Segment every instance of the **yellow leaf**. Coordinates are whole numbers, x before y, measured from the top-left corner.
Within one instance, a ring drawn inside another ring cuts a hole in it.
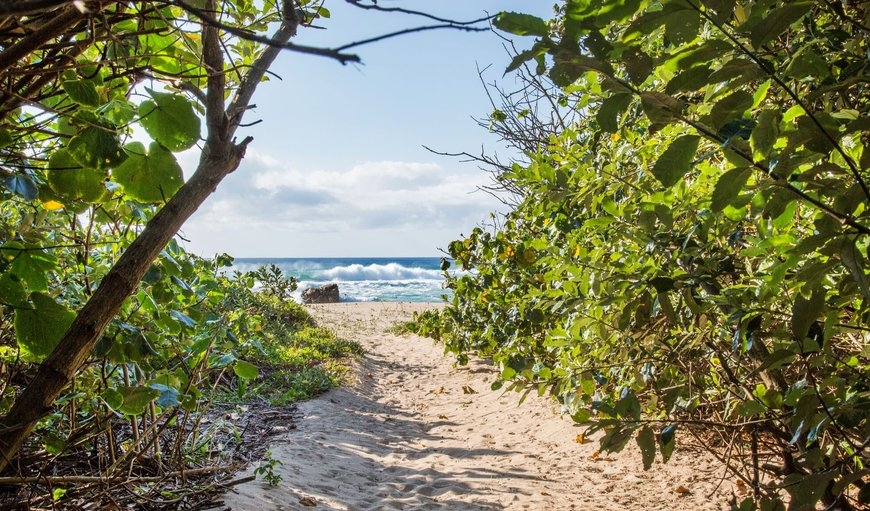
[[[42,204],[45,209],[49,211],[53,211],[61,209],[64,207],[62,203],[52,200],[48,200],[50,201],[43,202]]]
[[[589,442],[589,440],[582,434],[578,434],[575,441],[579,444],[584,444]]]

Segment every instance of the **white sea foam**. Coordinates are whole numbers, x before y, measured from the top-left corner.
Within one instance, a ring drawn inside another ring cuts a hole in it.
[[[394,302],[409,301],[413,302],[440,301],[443,294],[450,294],[449,290],[443,289],[444,277],[439,268],[440,264],[439,258],[428,258],[352,258],[272,259],[266,258],[237,260],[234,264],[234,269],[240,271],[250,271],[265,265],[273,264],[279,267],[286,277],[292,277],[298,279],[298,289],[293,295],[293,299],[300,300],[302,290],[329,282],[339,283],[341,301],[379,301]]]
[[[444,280],[441,271],[414,267],[409,268],[397,263],[389,263],[387,264],[371,264],[367,265],[357,264],[335,267],[319,272],[318,277],[323,280],[338,281],[404,281],[427,280]]]

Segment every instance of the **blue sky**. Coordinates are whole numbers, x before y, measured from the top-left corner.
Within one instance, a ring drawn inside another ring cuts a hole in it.
[[[498,81],[510,89],[514,78],[501,76],[510,59],[496,34],[439,30],[407,35],[353,49],[363,60],[363,65],[342,65],[332,60],[285,52],[271,69],[280,77],[262,84],[253,101],[258,107],[246,116],[246,122],[263,121],[239,131],[238,135],[255,137],[240,168],[227,178],[182,230],[187,248],[204,257],[223,251],[237,257],[430,256],[489,217],[500,203],[475,188],[488,183],[488,176],[474,164],[429,153],[422,145],[441,151],[510,154],[497,139],[472,119],[485,117],[491,109],[476,69],[490,66],[483,76],[488,83]],[[326,1],[333,18],[317,23],[326,29],[301,29],[295,43],[330,47],[429,22],[404,15],[363,11],[339,1]],[[553,4],[525,0],[488,0],[398,1],[380,0],[379,5],[405,7],[459,20],[470,20],[503,11],[529,12],[548,18]],[[188,170],[196,163],[195,153],[181,158]],[[521,49],[533,41],[517,40]]]

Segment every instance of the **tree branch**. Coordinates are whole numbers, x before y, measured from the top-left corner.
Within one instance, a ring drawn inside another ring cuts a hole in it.
[[[456,24],[452,22],[436,25],[430,25],[396,31],[367,39],[362,40],[346,44],[336,48],[335,51],[341,51],[360,46],[403,35],[431,30],[447,28],[466,31],[476,32],[489,30],[489,27],[478,27],[466,26],[462,24]],[[483,18],[474,22],[484,21],[490,18]]]
[[[496,15],[490,15],[486,17],[471,21],[459,22],[449,19],[438,17],[425,12],[396,7],[386,7],[380,6],[375,3],[369,4],[364,4],[359,0],[346,0],[346,2],[364,10],[373,10],[383,12],[394,12],[417,16],[421,17],[442,23],[447,23],[455,25],[475,25],[481,22],[493,19]]]
[[[295,36],[300,21],[298,18],[285,15],[283,23],[271,38],[272,42],[255,61],[241,81],[232,101],[227,110],[231,134],[240,125],[244,111],[248,109],[254,92],[271,65],[283,47],[291,37]]]
[[[183,0],[173,0],[169,2],[181,8],[200,19],[202,23],[225,31],[242,39],[296,52],[330,58],[338,61],[343,64],[350,62],[361,62],[359,55],[342,53],[340,50],[299,45],[287,42],[280,43],[272,38],[258,35],[247,30],[225,24],[216,19],[205,10],[197,8],[188,4]]]

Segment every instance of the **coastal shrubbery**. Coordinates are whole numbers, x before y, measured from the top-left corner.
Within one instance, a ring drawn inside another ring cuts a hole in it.
[[[78,372],[74,386],[62,394],[59,407],[41,422],[17,469],[22,477],[42,478],[44,467],[50,465],[59,482],[44,478],[23,493],[6,495],[7,500],[29,499],[32,504],[52,499],[53,491],[68,488],[62,477],[72,473],[110,480],[120,474],[144,478],[194,470],[209,475],[233,470],[239,461],[232,455],[248,441],[234,422],[214,417],[233,417],[262,401],[281,406],[312,397],[341,383],[348,372],[346,361],[362,352],[357,344],[336,338],[331,332],[316,326],[304,307],[294,301],[277,297],[274,288],[284,288],[272,274],[271,287],[264,288],[257,280],[269,270],[230,274],[226,270],[232,259],[224,255],[208,261],[191,255],[172,242],[153,265],[134,298],[127,301],[121,314],[109,326],[87,364]],[[4,382],[2,406],[7,407],[21,385],[26,385],[44,353],[36,348],[19,351],[8,344],[0,353]],[[90,267],[62,266],[49,275],[62,281],[81,282],[102,270],[100,261],[111,260],[96,249],[89,254]],[[167,487],[151,486],[140,491],[170,494],[195,502],[200,491],[205,499],[212,485],[204,483],[201,487],[175,487],[174,477],[166,477]],[[10,313],[0,331],[3,338],[14,339],[13,325],[21,322],[22,311]],[[65,286],[64,300],[76,302],[84,287]],[[86,489],[62,494],[68,504],[88,493]]]
[[[733,509],[814,509],[821,502],[829,509],[858,509],[870,504],[867,466],[870,431],[870,388],[867,384],[870,287],[866,263],[870,235],[867,133],[870,98],[862,84],[868,38],[866,6],[843,3],[690,1],[665,2],[563,2],[553,22],[515,13],[502,14],[495,22],[499,29],[536,38],[530,49],[518,53],[508,70],[520,70],[529,85],[524,95],[509,94],[490,120],[493,129],[526,150],[527,162],[496,167],[498,183],[514,193],[516,207],[491,229],[478,228],[449,247],[463,273],[447,277],[455,297],[439,317],[420,317],[419,329],[440,338],[462,362],[472,355],[492,357],[500,372],[492,387],[553,396],[574,420],[602,432],[601,449],[618,452],[631,441],[639,445],[646,469],[668,459],[685,436],[696,436],[722,460],[746,491],[736,497]]]

